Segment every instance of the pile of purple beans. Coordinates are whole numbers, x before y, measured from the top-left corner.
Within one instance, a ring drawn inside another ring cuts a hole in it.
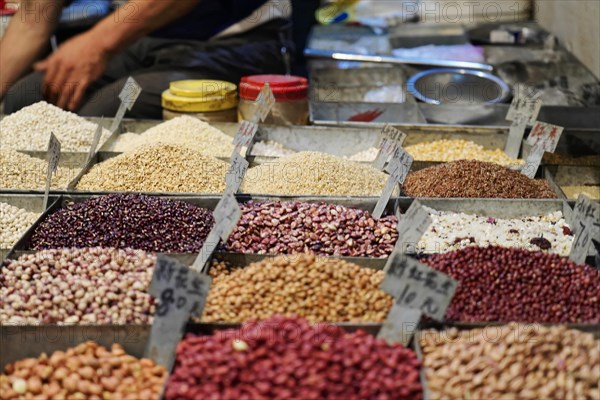
[[[368,211],[331,204],[322,203],[288,202],[258,202],[250,201],[240,206],[243,214],[236,228],[224,248],[229,251],[244,253],[277,254],[310,253],[320,255],[327,255],[380,258],[390,255],[398,238],[396,227],[397,221],[396,216],[388,216],[375,221]]]
[[[156,197],[136,194],[112,194],[89,199],[83,202],[70,205],[50,215],[36,228],[31,240],[31,248],[36,250],[56,248],[77,248],[94,247],[131,248],[154,252],[184,253],[199,252],[214,223],[211,211],[188,203]]]
[[[434,268],[447,274],[460,282],[459,286],[446,314],[446,320],[473,322],[496,321],[505,322],[511,321],[549,323],[600,323],[600,271],[588,265],[578,265],[558,255],[513,248],[492,247],[468,247],[458,251],[426,257],[422,261]]]
[[[276,316],[263,321],[246,323],[238,330],[219,331],[210,336],[188,336],[178,345],[176,363],[165,392],[165,400],[228,399],[252,400],[273,399],[329,399],[360,400],[365,399],[398,400],[422,400],[422,388],[419,377],[420,363],[415,353],[399,344],[391,345],[362,331],[347,333],[340,327],[328,325],[311,325],[304,319]]]

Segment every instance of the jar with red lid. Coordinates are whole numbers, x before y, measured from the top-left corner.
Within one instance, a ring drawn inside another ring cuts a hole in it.
[[[276,101],[271,113],[266,117],[265,124],[284,125],[305,125],[308,121],[308,83],[305,78],[296,76],[280,75],[254,75],[242,77],[239,87],[239,91],[240,99],[238,107],[238,120],[251,120],[255,112],[257,106],[255,102],[259,94],[265,83],[269,83]]]

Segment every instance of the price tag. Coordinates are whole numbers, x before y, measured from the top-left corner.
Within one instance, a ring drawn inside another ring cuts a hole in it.
[[[527,87],[520,85],[516,87],[514,97],[506,117],[507,121],[512,121],[509,132],[505,148],[505,152],[509,157],[516,158],[518,157],[525,131],[528,125],[533,125],[537,119],[542,105],[541,100],[537,99],[540,93],[531,93]]]
[[[393,296],[395,300],[394,304],[378,336],[391,343],[400,343],[407,345],[415,331],[422,313],[438,321],[443,321],[447,309],[458,286],[458,282],[446,275],[427,266],[404,254],[394,251],[388,260],[389,266],[381,286],[382,290]]]
[[[190,316],[202,316],[206,300],[212,280],[208,275],[199,273],[174,260],[163,255],[158,255],[156,267],[152,279],[149,292],[158,302],[149,340],[146,349],[146,356],[170,371],[175,360],[175,348],[183,336],[184,328]]]
[[[537,145],[540,142],[544,149],[547,152],[553,153],[556,149],[558,143],[564,128],[560,126],[550,124],[541,122],[536,122],[531,131],[527,139],[527,143],[533,146]]]
[[[86,162],[86,164],[93,158],[96,153],[97,148],[99,144],[103,131],[102,123],[103,119],[102,117],[101,120],[99,124],[98,125],[92,140],[88,156]]]
[[[258,127],[256,123],[248,121],[242,121],[234,138],[233,143],[235,147],[234,152],[232,155],[232,160],[236,153],[239,153],[242,147],[250,147],[253,141],[257,131]]]
[[[531,150],[526,160],[524,165],[521,169],[521,173],[533,180],[541,163],[545,152],[543,143],[537,143]]]
[[[256,110],[253,118],[253,122],[264,121],[269,114],[271,110],[275,104],[276,100],[268,83],[265,83],[258,96],[256,100],[257,109]]]
[[[47,208],[48,200],[52,177],[56,171],[58,167],[59,162],[61,153],[61,144],[60,142],[53,133],[51,133],[48,146],[47,155],[47,163],[48,161],[45,191],[43,205],[43,213]]]
[[[110,132],[113,133],[117,130],[127,110],[131,110],[136,102],[138,97],[142,90],[140,85],[130,76],[125,83],[124,86],[119,95],[121,102],[110,129]]]
[[[429,213],[421,204],[418,200],[414,200],[410,207],[400,219],[397,228],[399,234],[399,238],[394,249],[401,253],[416,253],[418,243],[433,221]],[[386,263],[386,268],[388,267]]]
[[[583,264],[590,251],[594,246],[593,241],[600,242],[600,204],[593,202],[583,194],[580,194],[573,210],[573,216],[571,224],[571,228],[575,232],[575,236],[570,254],[569,259],[578,264]]]
[[[243,157],[239,153],[235,152],[232,161],[230,168],[228,172],[225,177],[226,185],[225,193],[229,193],[233,194],[237,193],[243,181],[246,172],[249,166],[249,162]]]
[[[389,176],[385,187],[382,194],[377,203],[372,215],[376,219],[380,219],[391,196],[397,184],[402,185],[411,168],[413,161],[413,157],[401,147],[398,146],[388,166]]]
[[[200,252],[193,265],[193,268],[199,271],[205,271],[207,263],[211,256],[218,246],[220,240],[226,241],[229,237],[231,233],[235,228],[242,214],[241,210],[235,198],[232,193],[225,193],[213,212],[213,216],[215,220],[215,224],[208,236]]]
[[[403,132],[389,125],[385,125],[380,135],[379,151],[373,165],[375,169],[383,170],[386,162],[395,152],[398,146],[402,146],[403,143],[407,135]]]

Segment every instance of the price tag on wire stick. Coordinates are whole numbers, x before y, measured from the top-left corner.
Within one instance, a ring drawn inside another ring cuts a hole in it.
[[[387,318],[394,321],[388,322],[388,329],[380,333],[393,337],[397,337],[399,333],[406,337],[407,325],[411,324],[416,325],[419,321],[421,313],[439,321],[443,320],[448,307],[458,286],[458,282],[445,274],[419,262],[410,256],[394,251],[388,260],[389,265],[380,288],[394,297],[396,307]],[[407,337],[403,343],[407,344],[410,337]]]
[[[400,343],[405,346],[407,346],[417,329],[422,314],[421,310],[403,307],[394,303],[379,331],[377,337],[384,340],[389,344]]]
[[[397,228],[399,237],[394,250],[403,253],[416,253],[417,251],[418,243],[433,221],[429,213],[421,204],[418,200],[414,200],[409,208],[406,212],[400,219]],[[385,265],[387,269],[389,263]]]
[[[592,201],[584,195],[580,194],[574,208],[571,224],[571,228],[575,234],[575,236],[569,257],[569,259],[578,264],[583,264],[587,256],[594,247],[593,241],[600,242],[600,204]]]
[[[513,99],[506,118],[508,121],[512,121],[509,132],[505,148],[505,152],[509,157],[516,158],[518,157],[525,131],[528,125],[533,125],[537,119],[542,106],[541,100],[537,99],[538,93],[527,93],[527,88],[519,86]]]
[[[545,152],[543,143],[537,143],[531,150],[526,160],[524,165],[521,169],[521,173],[526,176],[533,180],[541,163]]]
[[[258,127],[256,123],[248,121],[242,121],[234,138],[233,143],[235,147],[234,151],[232,155],[232,160],[236,153],[240,153],[241,148],[245,146],[245,147],[249,148],[254,140]]]
[[[215,220],[215,224],[208,236],[198,256],[194,262],[193,268],[199,271],[205,271],[207,263],[211,256],[218,246],[220,240],[226,241],[229,237],[231,233],[235,228],[242,214],[241,210],[233,194],[226,192],[213,212],[213,216]]]
[[[137,99],[142,90],[141,86],[131,77],[129,77],[119,95],[119,98],[121,101],[119,108],[111,126],[110,131],[112,134],[117,130],[120,125],[123,118],[127,110],[131,110]]]
[[[48,200],[52,177],[56,171],[58,167],[59,162],[61,153],[61,144],[60,142],[53,133],[51,133],[48,146],[47,157],[47,172],[45,189],[43,205],[43,212],[47,209]]]
[[[147,344],[145,356],[171,371],[175,358],[176,347],[183,335],[184,327],[191,316],[201,316],[203,311],[206,300],[212,280],[208,275],[199,273],[174,260],[163,255],[158,255],[156,268],[155,268],[150,287],[150,293],[158,302],[149,340]]]
[[[401,147],[397,147],[391,160],[388,167],[389,176],[385,187],[382,194],[377,203],[372,215],[376,219],[380,219],[390,198],[391,198],[393,191],[397,185],[402,185],[411,168],[413,161],[413,157]]]
[[[269,114],[275,104],[276,100],[268,83],[265,83],[258,96],[255,102],[257,107],[253,118],[253,122],[257,123],[259,120],[263,122]]]
[[[90,148],[86,162],[86,164],[93,158],[96,153],[97,148],[99,144],[103,131],[103,127],[102,123],[103,121],[103,117],[102,117],[99,124],[98,124],[91,143]]]
[[[407,135],[403,132],[389,125],[385,125],[380,134],[379,150],[376,158],[373,163],[373,167],[382,171],[387,161],[395,152],[398,146],[402,146],[403,143]]]
[[[541,122],[536,122],[531,131],[527,139],[527,143],[534,146],[540,142],[543,146],[544,150],[547,152],[553,153],[556,149],[558,143],[564,128],[560,126],[550,124]]]
[[[225,177],[226,185],[225,193],[229,193],[233,194],[237,193],[242,183],[247,170],[249,166],[249,162],[243,157],[239,153],[235,152],[228,172]]]

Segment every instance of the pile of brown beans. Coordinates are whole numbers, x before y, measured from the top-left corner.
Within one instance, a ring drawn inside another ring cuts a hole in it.
[[[371,216],[368,211],[325,203],[285,202],[258,202],[250,201],[241,205],[242,216],[225,247],[229,251],[245,253],[272,254],[312,253],[320,255],[328,255],[362,257],[385,257],[391,254],[398,236],[396,228],[397,220],[395,216],[388,216],[376,221]]]
[[[214,223],[211,211],[185,202],[137,194],[113,194],[91,198],[82,202],[69,205],[48,216],[35,230],[31,239],[32,249],[101,247],[124,248],[131,248],[154,252],[185,253],[196,252],[200,250]]]
[[[558,255],[520,249],[496,247],[492,246],[487,248],[471,247],[449,253],[430,256],[422,261],[458,280],[460,284],[446,314],[448,320],[476,322],[481,321],[559,323],[600,323],[600,271],[589,265],[578,265],[565,258]]]
[[[467,331],[459,331],[453,328],[445,331],[425,331],[421,333],[420,344],[424,355],[423,363],[431,399],[521,399],[525,400],[544,399],[600,399],[600,342],[592,334],[570,329],[563,326],[550,327],[512,323],[508,325]]]
[[[153,272],[156,260],[155,256],[142,251],[129,249],[121,250],[97,248],[73,249],[47,250],[21,256],[18,260],[8,260],[4,263],[0,277],[0,324],[142,324],[151,323],[155,308],[153,300],[147,291]]]
[[[168,374],[165,368],[157,365],[149,359],[138,359],[125,353],[121,346],[114,344],[110,351],[90,341],[64,351],[56,351],[49,358],[45,353],[37,358],[29,358],[6,365],[4,373],[0,377],[0,400],[22,399],[53,399],[94,400],[155,400],[159,397]]]
[[[413,197],[470,198],[556,198],[556,194],[551,189],[547,181],[531,179],[518,171],[490,162],[460,160],[427,168],[408,174],[403,186],[403,190],[406,195]]]
[[[268,320],[245,324],[238,330],[219,331],[211,336],[188,336],[178,346],[176,363],[165,392],[165,400],[228,399],[246,399],[250,400],[275,399],[337,399],[354,400],[365,399],[422,400],[422,388],[419,378],[420,363],[414,352],[398,344],[390,345],[362,331],[347,333],[339,327],[322,325],[311,326],[306,320],[277,316]]]
[[[298,315],[314,322],[380,322],[384,320],[392,304],[392,298],[379,288],[384,276],[382,271],[376,271],[337,259],[298,254],[267,259],[227,273],[218,274],[214,279],[209,293],[202,321],[245,322],[256,318],[263,319],[277,314],[286,315]]]

